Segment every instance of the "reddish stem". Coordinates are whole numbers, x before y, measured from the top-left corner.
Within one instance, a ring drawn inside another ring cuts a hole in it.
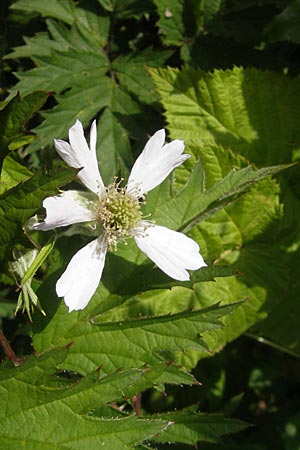
[[[23,359],[16,356],[14,352],[6,338],[2,330],[0,328],[0,344],[2,347],[7,357],[13,362],[14,366],[18,366],[22,365],[23,361]]]
[[[141,403],[141,393],[140,393],[133,397],[133,408],[136,414],[136,415],[140,416],[142,414]]]

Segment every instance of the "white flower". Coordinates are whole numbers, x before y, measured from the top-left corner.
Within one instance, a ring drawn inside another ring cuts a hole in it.
[[[101,228],[100,236],[78,251],[73,257],[56,285],[57,296],[63,297],[70,311],[83,309],[91,299],[101,279],[107,250],[115,249],[119,239],[133,237],[138,247],[165,273],[176,280],[189,280],[187,269],[194,270],[207,265],[200,254],[198,244],[183,234],[161,226],[154,225],[142,219],[140,201],[146,193],[160,184],[173,170],[190,156],[183,153],[185,144],[180,140],[175,140],[165,145],[165,130],[159,130],[150,138],[141,154],[133,165],[126,188],[122,188],[115,182],[105,189],[98,167],[96,155],[96,122],[93,122],[90,133],[90,148],[85,139],[82,123],[78,120],[69,130],[69,143],[61,140],[55,140],[55,148],[64,161],[71,167],[81,168],[77,176],[91,192],[67,191],[44,200],[43,205],[46,210],[45,221],[32,225],[35,230],[48,230],[77,223],[90,222],[95,228]]]

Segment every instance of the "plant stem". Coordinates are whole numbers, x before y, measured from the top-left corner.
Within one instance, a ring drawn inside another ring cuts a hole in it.
[[[22,365],[23,361],[23,359],[16,356],[10,345],[5,336],[2,330],[0,328],[0,344],[2,347],[7,357],[13,362],[14,366],[18,366]]]

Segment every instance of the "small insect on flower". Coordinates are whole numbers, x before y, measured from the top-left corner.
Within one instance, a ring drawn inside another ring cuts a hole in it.
[[[61,140],[54,140],[55,147],[60,156],[70,167],[81,168],[77,176],[90,192],[66,191],[56,196],[46,198],[43,203],[46,213],[44,221],[31,225],[34,230],[47,230],[79,223],[88,223],[99,232],[99,236],[77,252],[56,284],[57,296],[63,297],[70,311],[83,309],[88,303],[96,290],[102,276],[107,250],[115,251],[119,240],[132,237],[140,249],[164,272],[172,278],[180,281],[189,280],[188,270],[198,269],[206,265],[199,251],[199,246],[195,241],[181,233],[149,222],[142,217],[141,205],[147,192],[158,186],[174,169],[185,161],[190,155],[184,154],[184,141],[175,140],[165,144],[165,132],[162,128],[152,136],[133,165],[126,187],[120,187],[120,183],[114,182],[105,188],[99,171],[96,153],[96,121],[92,124],[90,132],[90,145],[87,144],[81,122],[78,120],[69,130],[69,143]]]

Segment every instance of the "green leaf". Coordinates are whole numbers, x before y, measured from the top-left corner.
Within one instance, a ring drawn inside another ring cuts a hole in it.
[[[240,170],[233,169],[224,177],[207,190],[203,190],[201,183],[203,176],[203,169],[199,162],[184,187],[173,195],[170,193],[163,194],[169,181],[163,184],[155,193],[147,195],[147,204],[146,213],[151,213],[151,217],[155,220],[165,218],[164,223],[172,228],[182,231],[188,231],[200,222],[209,217],[235,200],[243,193],[248,190],[252,184],[270,175],[275,174],[290,166],[286,165],[270,167],[255,170],[251,167],[247,167]],[[157,201],[159,196],[160,202]]]
[[[145,0],[142,2],[135,0],[98,0],[102,7],[107,11],[114,14],[117,18],[129,18],[136,17],[138,18],[141,14],[150,12],[153,9],[151,0]]]
[[[300,310],[298,298],[298,294],[300,286],[300,252],[298,248],[295,253],[290,255],[290,259],[287,261],[290,263],[291,271],[289,280],[289,285],[290,287],[288,296],[283,295],[283,300],[277,304],[268,317],[263,321],[255,326],[251,332],[255,334],[258,339],[273,347],[291,354],[294,356],[300,357],[300,339],[299,334],[300,318],[299,314]]]
[[[110,20],[100,5],[94,4],[91,10],[84,5],[74,5],[74,20],[70,28],[54,20],[47,20],[48,34],[40,33],[26,40],[26,45],[16,49],[7,57],[31,57],[35,68],[17,74],[20,80],[16,87],[21,93],[30,92],[38,87],[54,93],[57,106],[43,113],[45,121],[35,129],[37,139],[28,146],[27,152],[30,153],[52,144],[54,138],[62,138],[66,135],[68,127],[72,126],[78,117],[86,127],[97,115],[104,126],[103,137],[101,127],[99,138],[105,137],[105,145],[98,154],[103,155],[102,150],[106,149],[105,155],[110,154],[109,159],[105,159],[104,178],[109,178],[120,171],[127,173],[129,160],[129,138],[138,139],[145,139],[145,135],[152,131],[157,131],[154,127],[158,116],[149,108],[145,109],[140,103],[151,105],[157,100],[153,83],[146,69],[146,65],[159,66],[171,55],[170,51],[155,51],[148,49],[125,56],[116,57],[111,64],[108,58],[108,46],[107,41],[109,34]],[[139,5],[136,1],[111,2],[111,10],[125,17],[128,11],[141,9]],[[121,146],[118,145],[121,137],[125,137]],[[148,7],[142,1],[141,10]],[[149,130],[149,124],[153,119],[152,130]],[[29,7],[33,9],[34,1]],[[101,118],[102,109],[105,115]]]
[[[163,39],[166,45],[180,45],[183,43],[185,34],[185,29],[183,21],[184,1],[182,0],[154,0],[159,16],[158,26],[160,27],[163,33]]]
[[[50,382],[58,367],[63,364],[68,352],[67,348],[53,350],[38,357],[34,356],[29,357],[23,364],[17,368],[2,367],[0,374],[1,403],[0,413],[2,425],[0,443],[3,448],[11,450],[21,446],[29,450],[33,447],[40,450],[53,449],[90,449],[90,445],[97,446],[100,442],[108,449],[120,449],[128,448],[162,431],[166,428],[167,423],[158,419],[140,419],[136,417],[116,418],[97,418],[87,415],[94,407],[123,399],[128,386],[133,392],[133,386],[143,375],[143,371],[136,370],[122,371],[106,376],[100,376],[98,371],[92,373],[77,382],[66,387]]]
[[[138,97],[140,101],[147,104],[151,104],[158,99],[154,84],[147,70],[147,67],[158,67],[164,64],[167,59],[172,55],[172,51],[155,51],[147,47],[145,50],[137,52],[133,52],[126,56],[122,55],[115,59],[112,63],[112,70],[116,72],[116,76],[123,88],[126,88],[129,92]]]
[[[207,24],[211,21],[214,16],[220,11],[223,1],[224,0],[202,0],[201,3],[201,9],[203,13],[204,23]]]
[[[172,138],[184,138],[188,151],[192,153],[194,160],[200,158],[204,168],[207,187],[197,201],[205,201],[205,194],[223,187],[222,178],[228,181],[234,177],[252,176],[255,172],[246,167],[250,161],[259,165],[268,163],[275,164],[291,161],[294,153],[300,144],[298,121],[300,106],[298,97],[299,81],[271,73],[250,69],[236,69],[209,73],[191,70],[160,69],[151,71],[164,105]],[[233,339],[270,313],[281,301],[285,301],[285,293],[291,289],[286,267],[291,264],[278,244],[280,239],[287,239],[286,230],[281,237],[283,211],[279,196],[279,184],[267,178],[258,182],[249,192],[225,208],[208,217],[189,233],[201,244],[202,253],[220,262],[233,264],[244,276],[237,278],[218,279],[214,285],[202,283],[196,287],[198,307],[203,307],[220,298],[225,302],[231,302],[233,298],[250,298],[247,303],[225,320],[227,327],[217,337],[212,332],[206,340],[211,350],[215,350],[223,346],[225,342]],[[187,169],[181,168],[177,170],[180,186]],[[225,176],[233,166],[242,169]],[[287,179],[290,173],[299,173],[296,167],[286,173]],[[167,209],[163,215],[176,217],[176,212],[167,214]],[[263,103],[257,100],[263,91]],[[294,230],[297,219],[293,212]],[[290,197],[285,205],[293,204]],[[195,362],[195,355],[190,359]]]
[[[198,442],[204,441],[213,443],[220,442],[220,437],[229,434],[238,432],[248,427],[246,423],[239,420],[224,417],[223,415],[217,414],[202,414],[187,410],[158,415],[162,419],[168,420],[175,424],[171,427],[154,439],[156,442],[167,443],[173,442],[196,446]]]
[[[153,268],[153,263],[145,262],[141,264],[141,258],[147,261],[145,257],[139,254],[139,264],[131,264],[128,260],[130,248],[125,249],[121,247],[116,255],[110,254],[106,263],[106,273],[103,281],[105,285],[111,292],[120,295],[131,295],[155,289],[169,289],[176,286],[180,286],[192,289],[196,283],[207,281],[213,281],[218,277],[224,277],[236,275],[237,273],[235,269],[228,265],[210,265],[194,271],[191,274],[190,281],[186,281],[182,282],[177,280],[173,280],[157,268]],[[136,249],[132,249],[132,255],[137,253]]]
[[[18,148],[19,144],[23,145],[23,142],[16,143],[24,136],[26,124],[36,111],[38,111],[47,99],[47,94],[43,92],[36,92],[23,98],[22,99],[18,93],[0,112],[0,169],[1,169],[4,157],[6,156],[10,148]]]
[[[294,0],[293,2],[284,8],[282,12],[274,17],[266,28],[264,35],[267,42],[287,41],[299,44],[300,42],[300,34],[299,30],[300,20],[300,0]]]
[[[26,272],[23,278],[22,279],[22,284],[26,283],[29,279],[33,277],[42,264],[52,251],[54,245],[54,241],[53,241],[43,247],[39,252],[37,256]]]
[[[30,171],[27,167],[23,165],[17,160],[13,154],[11,154],[6,156],[3,163],[0,180],[0,194],[9,189],[15,186],[19,183],[28,179],[34,174]]]
[[[29,12],[33,12],[38,13],[45,17],[52,17],[61,20],[66,23],[70,25],[74,22],[74,8],[73,3],[69,0],[65,0],[62,2],[59,0],[53,0],[50,2],[46,0],[38,0],[40,1],[32,0],[18,0],[11,5],[11,9],[18,10]]]
[[[229,148],[243,155],[251,162],[260,166],[268,164],[278,164],[292,162],[292,150],[300,147],[300,135],[298,129],[298,119],[300,112],[300,103],[297,93],[300,88],[300,80],[296,78],[290,78],[274,73],[252,69],[235,68],[231,70],[216,70],[212,73],[187,69],[181,70],[168,68],[170,69],[154,69],[150,71],[162,100],[172,138],[184,139],[186,143],[201,145],[214,144]],[[258,92],[263,93],[263,101],[257,101]]]
[[[98,124],[97,155],[98,160],[101,171],[101,175],[105,185],[111,184],[115,176],[120,173],[126,178],[128,178],[128,168],[131,164],[131,156],[130,145],[127,133],[111,110],[110,108],[106,108],[102,114]]]
[[[104,107],[109,105],[111,100],[113,83],[106,75],[109,62],[105,54],[104,48],[106,44],[109,28],[109,19],[99,11],[90,11],[84,8],[74,7],[74,20],[71,28],[53,21],[48,21],[49,35],[40,34],[28,41],[27,45],[21,48],[21,56],[30,56],[34,61],[36,67],[18,75],[20,80],[11,95],[18,89],[22,94],[38,89],[56,93],[57,107],[45,113],[46,121],[36,128],[37,141],[28,146],[28,152],[36,151],[42,147],[52,144],[54,138],[61,138],[66,135],[68,127],[74,124],[77,118],[86,124]],[[13,57],[18,55],[18,50],[9,56]]]
[[[40,249],[40,252],[35,248],[31,250],[21,251],[15,250],[14,255],[15,260],[10,263],[10,269],[15,278],[20,291],[16,308],[15,315],[20,309],[24,313],[25,309],[29,317],[30,321],[32,321],[31,314],[34,310],[34,306],[38,307],[43,314],[45,314],[41,306],[38,298],[31,285],[33,276],[42,263],[51,252],[54,242]]]
[[[36,68],[30,70],[18,76],[21,81],[18,84],[18,88],[23,95],[36,90],[53,91],[58,93],[71,86],[77,83],[84,80],[84,84],[89,85],[89,76],[94,75],[96,71],[103,76],[107,69],[108,63],[103,53],[98,51],[96,52],[83,52],[79,50],[69,49],[63,52],[52,50],[52,54],[35,57]],[[56,76],[54,77],[49,74],[49,70],[55,72]]]
[[[119,320],[111,322],[108,314],[102,318],[101,313],[97,318],[94,314],[97,310],[95,294],[94,301],[90,303],[88,308],[79,313],[68,314],[64,305],[60,306],[46,327],[42,324],[49,320],[41,317],[37,325],[34,339],[36,348],[40,351],[57,342],[63,343],[74,340],[74,344],[71,348],[65,367],[69,369],[84,372],[92,370],[101,363],[103,370],[107,373],[119,367],[138,367],[144,364],[157,364],[166,353],[167,359],[176,360],[176,354],[191,348],[206,351],[206,347],[203,340],[199,338],[199,334],[223,327],[219,318],[235,309],[238,305],[229,305],[225,307],[215,306],[198,311],[151,317],[145,317],[128,320]],[[112,309],[114,299],[113,296],[107,298],[107,303]],[[105,307],[103,293],[102,289],[102,306]],[[38,293],[43,304],[42,291]],[[98,290],[98,303],[101,298],[100,292]],[[101,347],[97,343],[101,341]],[[122,345],[122,341],[127,343]]]
[[[42,200],[47,196],[58,194],[58,188],[74,179],[78,171],[77,169],[66,168],[60,170],[55,173],[51,174],[38,173],[22,183],[3,193],[0,197],[0,250],[1,254],[17,241],[18,236],[21,232],[22,226],[41,206]]]
[[[69,128],[75,123],[77,118],[86,126],[100,109],[110,104],[112,92],[112,84],[108,77],[99,77],[99,74],[88,74],[88,83],[83,91],[81,83],[78,84],[74,83],[72,88],[66,93],[62,95],[58,95],[57,98],[59,104],[51,110],[43,113],[46,120],[34,130],[37,134],[37,138],[28,148],[29,153],[37,150],[42,147],[52,144],[54,138],[62,138],[66,136]],[[81,103],[82,107],[78,108]]]

